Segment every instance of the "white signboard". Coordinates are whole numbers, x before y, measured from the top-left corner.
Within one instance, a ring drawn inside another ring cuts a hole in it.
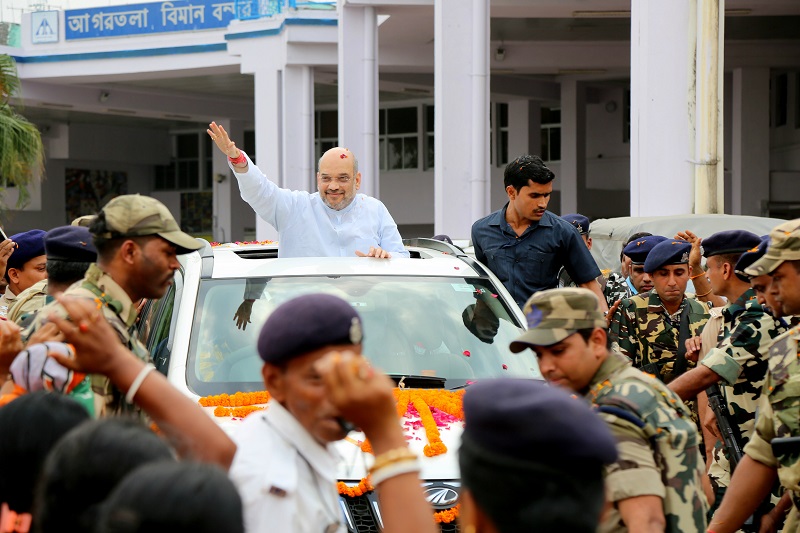
[[[58,11],[40,11],[31,13],[31,38],[33,44],[52,43],[59,41],[58,24]]]

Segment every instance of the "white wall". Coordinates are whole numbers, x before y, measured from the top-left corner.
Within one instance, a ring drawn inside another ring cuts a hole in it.
[[[588,103],[586,107],[586,187],[590,189],[611,190],[630,190],[630,143],[623,142],[624,124],[624,88],[612,87],[614,88],[594,88],[593,92],[597,97],[597,103]],[[612,112],[606,111],[606,105],[613,101],[617,108]]]
[[[797,120],[799,103],[798,98],[798,86],[800,74],[796,72],[790,72],[789,75],[787,124],[779,127],[772,126],[770,138],[770,201],[800,202],[800,125]],[[774,111],[774,103],[771,107],[770,112]],[[774,124],[774,116],[770,123]]]

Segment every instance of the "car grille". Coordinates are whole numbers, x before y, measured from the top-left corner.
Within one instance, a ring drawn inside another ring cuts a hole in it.
[[[373,492],[357,497],[349,497],[341,496],[340,500],[348,515],[348,519],[346,523],[349,531],[353,533],[380,533],[380,522],[377,502],[377,498]],[[460,529],[456,521],[451,523],[440,524],[441,533],[459,533]]]

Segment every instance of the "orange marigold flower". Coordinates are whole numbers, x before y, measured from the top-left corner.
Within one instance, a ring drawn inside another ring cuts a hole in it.
[[[367,453],[374,454],[374,453],[373,449],[369,440],[365,440],[365,441],[361,443],[360,447],[363,452]]]
[[[460,504],[457,504],[456,506],[450,509],[439,511],[434,513],[434,521],[437,523],[450,523],[456,520],[457,517],[459,516]]]
[[[369,478],[364,478],[355,486],[349,486],[345,483],[341,481],[337,483],[338,494],[350,497],[359,497],[375,489],[371,484]]]

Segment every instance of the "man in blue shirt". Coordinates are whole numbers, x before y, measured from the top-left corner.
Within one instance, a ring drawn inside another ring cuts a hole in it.
[[[608,311],[601,289],[596,279],[601,273],[580,235],[570,223],[547,211],[547,206],[553,189],[552,182],[555,177],[538,156],[524,155],[507,164],[504,174],[504,182],[509,201],[503,208],[474,223],[472,227],[472,237],[476,258],[490,268],[504,284],[521,308],[534,292],[557,287],[559,270],[563,266],[576,285],[593,291],[602,303],[603,310]]]
[[[212,121],[208,134],[226,155],[238,181],[242,198],[250,204],[259,216],[278,230],[280,243],[278,253],[279,257],[361,256],[383,258],[410,256],[404,247],[396,224],[383,203],[376,199],[357,192],[361,179],[356,158],[348,149],[338,147],[327,151],[320,159],[317,177],[318,192],[294,191],[279,188],[256,167],[245,153],[237,148],[222,127]]]

